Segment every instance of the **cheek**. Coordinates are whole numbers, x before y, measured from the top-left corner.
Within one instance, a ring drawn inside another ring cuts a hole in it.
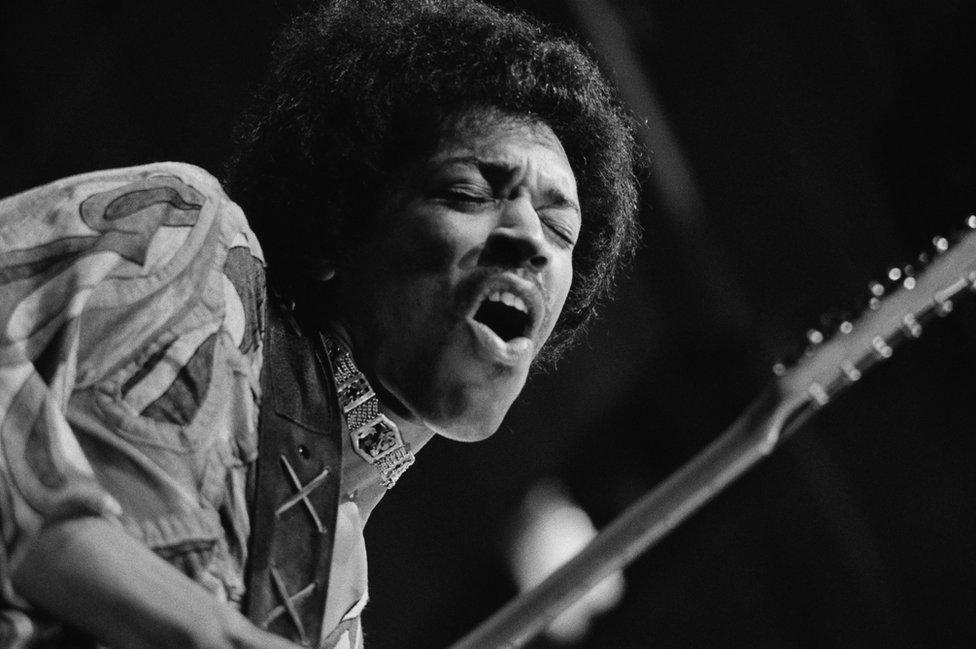
[[[439,218],[417,218],[411,220],[409,227],[404,228],[388,240],[385,252],[391,265],[396,271],[411,274],[440,273],[465,264],[467,258],[477,258],[479,248],[476,236],[455,219]]]
[[[552,289],[551,294],[551,310],[547,324],[546,339],[552,331],[565,305],[573,280],[573,267],[571,255],[564,260],[557,260],[554,264],[550,285]]]
[[[565,259],[559,265],[557,269],[557,275],[554,281],[554,294],[556,295],[558,308],[556,314],[558,316],[562,309],[568,296],[574,277],[574,271],[572,259],[572,255],[568,254]]]

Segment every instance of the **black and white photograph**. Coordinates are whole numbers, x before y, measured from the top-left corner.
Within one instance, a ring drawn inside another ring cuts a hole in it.
[[[0,7],[0,649],[968,649],[976,646],[976,21],[976,4],[962,1],[352,0],[38,2]]]

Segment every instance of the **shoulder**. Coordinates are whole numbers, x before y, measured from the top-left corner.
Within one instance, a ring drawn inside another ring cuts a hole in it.
[[[164,186],[168,184],[166,179],[177,180],[205,196],[217,197],[225,195],[217,179],[207,171],[195,165],[179,162],[157,162],[128,167],[93,171],[54,180],[11,196],[0,201],[0,207],[6,211],[13,207],[40,207],[74,199],[109,188],[148,181],[152,185],[152,179],[157,179],[157,184]]]
[[[236,338],[256,339],[258,331],[249,332],[244,315],[259,309],[263,287],[263,254],[239,207],[228,198],[215,177],[201,168],[186,163],[164,162],[125,168],[92,172],[57,180],[0,201],[0,292],[9,309],[0,309],[0,324],[6,325],[1,336],[30,359],[41,353],[56,331],[75,321],[78,361],[92,360],[94,375],[78,377],[83,383],[118,363],[169,329],[194,320],[191,311],[210,321],[222,320]]]
[[[224,247],[232,247],[235,243],[249,247],[256,257],[263,260],[259,244],[248,226],[241,210],[229,199],[216,178],[204,169],[187,163],[161,162],[144,165],[85,173],[54,181],[0,201],[0,231],[5,252],[29,250],[59,241],[54,247],[61,251],[80,251],[98,244],[99,251],[115,251],[128,260],[145,265],[152,237],[165,228],[178,228],[186,231],[215,228]],[[114,231],[113,235],[106,241],[104,235]]]

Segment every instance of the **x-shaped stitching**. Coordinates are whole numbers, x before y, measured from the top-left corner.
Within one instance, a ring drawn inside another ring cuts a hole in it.
[[[314,581],[293,595],[289,596],[283,580],[276,568],[272,566],[270,572],[275,587],[282,601],[282,605],[277,606],[270,611],[262,626],[266,629],[278,616],[287,611],[298,632],[303,645],[308,645],[308,640],[306,632],[294,604],[296,600],[302,599],[313,592],[316,586]]]
[[[313,490],[322,484],[330,472],[326,469],[304,486],[303,485],[286,457],[282,454],[280,459],[296,493],[278,507],[275,513],[276,517],[280,517],[283,513],[299,502],[303,502],[313,520],[319,534],[324,534],[326,530],[308,497]]]

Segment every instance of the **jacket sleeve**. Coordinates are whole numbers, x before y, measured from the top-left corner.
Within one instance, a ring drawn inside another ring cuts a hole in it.
[[[103,516],[129,527],[142,491],[170,491],[187,502],[159,514],[160,521],[183,507],[189,513],[202,508],[196,464],[227,453],[228,434],[213,433],[224,442],[222,451],[211,444],[185,445],[176,453],[154,455],[162,439],[131,441],[138,428],[161,420],[176,441],[182,437],[206,394],[186,394],[187,386],[210,390],[197,380],[201,372],[209,382],[217,358],[240,385],[225,387],[225,402],[254,403],[248,388],[256,386],[260,357],[259,293],[255,279],[262,255],[241,214],[209,174],[190,165],[163,163],[72,177],[0,201],[0,542],[0,578],[4,599],[17,601],[8,578],[26,547],[45,524],[72,516]],[[223,413],[210,413],[224,429],[242,428]],[[149,475],[156,482],[129,483],[123,474]],[[244,412],[245,432],[252,432],[255,413]],[[155,526],[164,532],[174,526],[157,520]],[[213,520],[213,512],[198,513],[196,518]],[[131,407],[133,399],[143,401],[141,409]]]

